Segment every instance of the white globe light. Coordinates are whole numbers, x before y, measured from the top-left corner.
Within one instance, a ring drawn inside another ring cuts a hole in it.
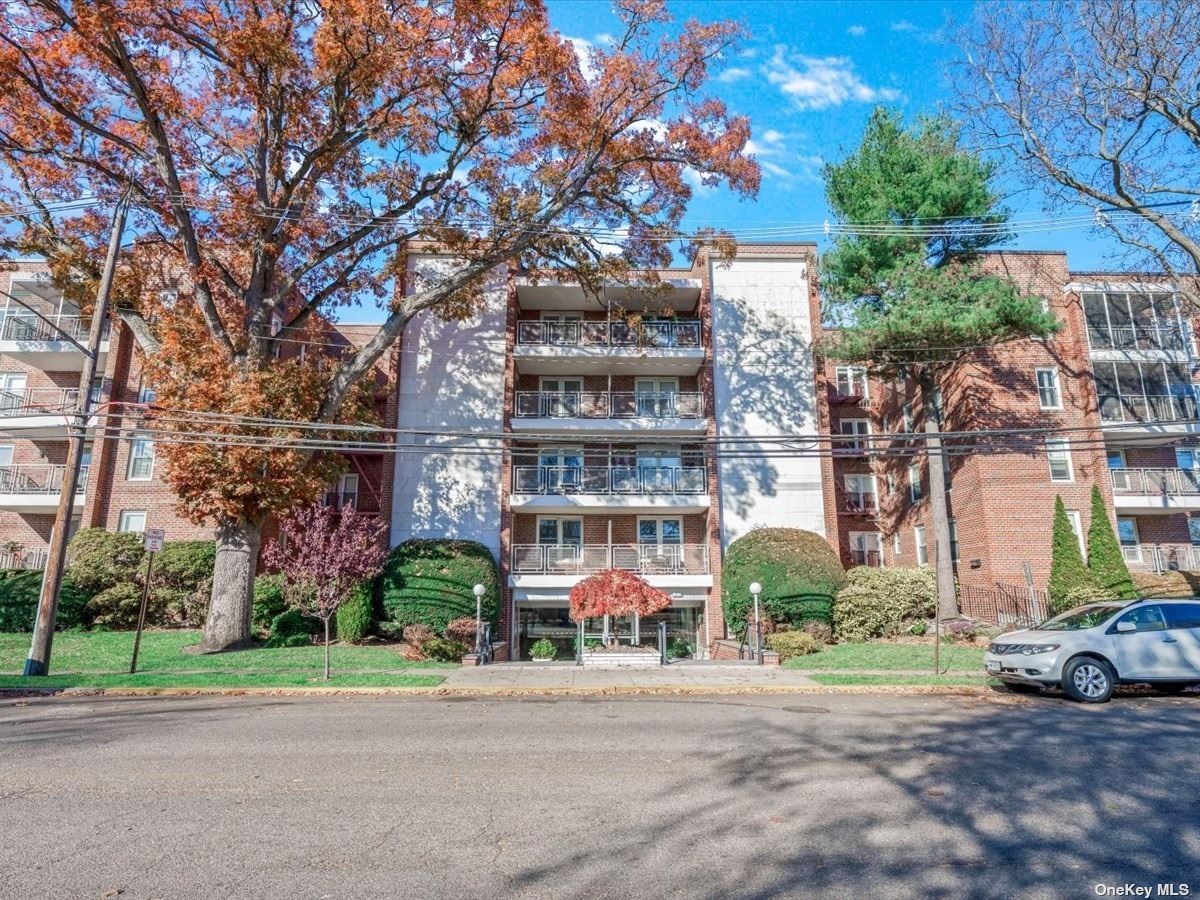
[[[486,592],[486,588],[481,584],[476,584],[473,588],[473,592],[476,597],[482,597]]]
[[[757,582],[753,582],[749,587],[750,592],[753,594],[757,594],[761,593],[762,588],[761,584]]]

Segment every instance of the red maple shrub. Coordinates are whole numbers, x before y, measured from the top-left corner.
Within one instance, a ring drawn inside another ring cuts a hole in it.
[[[624,569],[609,569],[595,573],[574,586],[569,594],[570,618],[576,622],[589,618],[597,618],[604,615],[623,616],[634,615],[649,616],[670,606],[671,600],[667,593],[650,585],[636,574]]]

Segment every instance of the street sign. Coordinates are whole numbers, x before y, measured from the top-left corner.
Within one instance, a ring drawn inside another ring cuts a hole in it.
[[[151,552],[158,552],[163,549],[164,537],[164,529],[146,529],[144,533],[144,550]]]

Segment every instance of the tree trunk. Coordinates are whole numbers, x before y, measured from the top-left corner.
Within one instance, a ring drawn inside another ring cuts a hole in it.
[[[324,625],[324,636],[325,640],[324,647],[324,678],[327,682],[330,678],[330,620],[327,616],[323,621]]]
[[[936,384],[931,376],[921,380],[921,390],[928,465],[930,506],[934,541],[934,556],[938,602],[938,619],[953,619],[959,615],[955,586],[950,537],[949,517],[945,484],[945,460],[940,433],[937,405],[935,401]]]
[[[210,604],[205,623],[201,651],[207,653],[246,648],[251,644],[251,623],[253,588],[262,533],[262,524],[241,521],[223,521],[218,524],[216,539],[216,555]]]

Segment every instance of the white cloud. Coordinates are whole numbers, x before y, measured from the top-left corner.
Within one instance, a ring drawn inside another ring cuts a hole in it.
[[[598,74],[590,58],[594,45],[585,38],[573,37],[565,37],[567,41],[571,43],[579,64],[581,73],[588,82],[593,81]]]
[[[854,37],[859,37],[864,36],[867,32],[867,27],[857,24],[849,27],[846,31],[847,34]]]
[[[595,35],[595,42],[601,45],[608,46],[613,44],[615,39],[611,33],[603,32]]]
[[[750,77],[752,73],[749,68],[739,67],[731,67],[722,71],[718,76],[717,81],[724,83],[730,83]]]
[[[795,135],[789,135],[769,127],[762,132],[757,139],[753,138],[747,142],[745,153],[753,155],[764,173],[773,179],[780,188],[789,189],[799,183],[820,183],[823,160],[820,156],[797,154],[791,148],[799,141]]]
[[[764,65],[763,72],[770,83],[777,85],[783,94],[791,99],[799,110],[816,110],[839,106],[848,102],[861,102],[868,103],[900,99],[900,93],[894,89],[871,87],[856,74],[851,59],[841,56],[815,57],[792,51],[782,45],[777,45],[770,61]]]
[[[891,31],[898,32],[914,32],[919,30],[915,24],[908,20],[903,19],[898,21],[891,23],[889,27]]]

